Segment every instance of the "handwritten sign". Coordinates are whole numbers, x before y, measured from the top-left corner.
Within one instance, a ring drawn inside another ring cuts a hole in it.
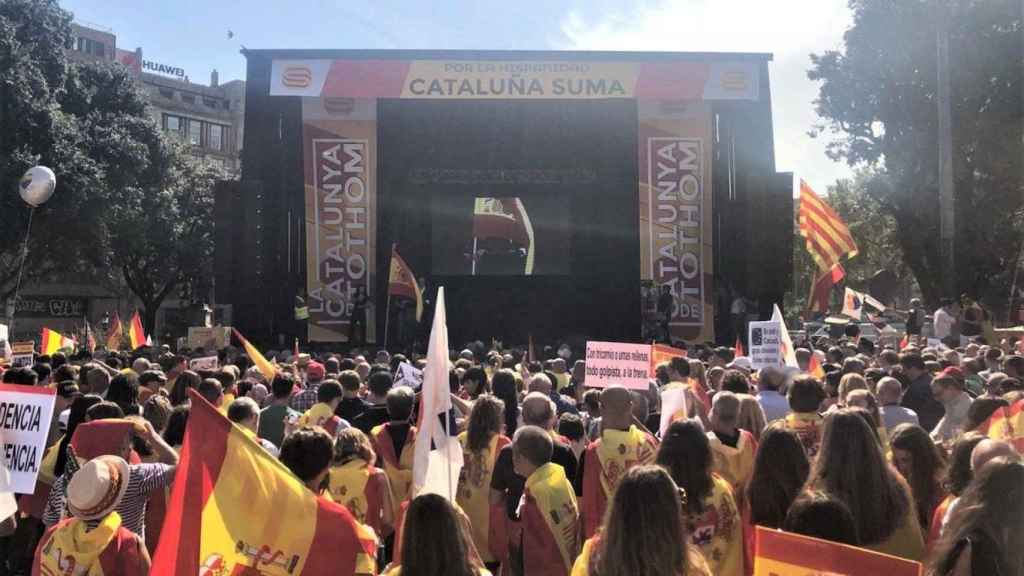
[[[620,385],[628,388],[647,389],[651,378],[650,369],[651,348],[650,344],[639,344],[593,341],[588,341],[586,347],[586,383],[588,387],[605,387],[613,385]]]
[[[0,485],[0,492],[11,492],[31,495],[34,491],[36,480],[46,449],[46,443],[52,417],[56,392],[55,388],[34,387],[0,384],[0,456],[9,475],[8,485]]]

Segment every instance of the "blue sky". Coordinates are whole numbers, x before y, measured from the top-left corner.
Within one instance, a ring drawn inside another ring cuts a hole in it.
[[[222,81],[245,77],[245,62],[239,48],[323,48],[574,49],[772,52],[776,57],[770,66],[778,170],[794,171],[821,192],[837,178],[851,175],[848,167],[831,162],[824,154],[824,142],[805,135],[817,119],[811,105],[818,89],[805,77],[810,53],[841,47],[842,33],[851,22],[846,0],[694,0],[626,1],[594,0],[445,1],[355,0],[64,0],[61,4],[82,22],[112,29],[122,49],[142,48],[146,59],[181,67],[195,82],[208,83],[210,71],[216,68]],[[227,30],[234,31],[234,39],[227,39]]]

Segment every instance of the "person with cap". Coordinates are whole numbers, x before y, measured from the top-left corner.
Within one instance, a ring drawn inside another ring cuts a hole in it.
[[[139,378],[138,401],[139,405],[143,405],[147,400],[153,396],[161,393],[167,381],[167,379],[163,372],[156,370],[148,370],[140,374]]]
[[[65,574],[97,574],[127,576],[143,576],[149,573],[151,561],[141,536],[126,528],[118,511],[129,489],[130,465],[120,456],[104,455],[87,461],[67,485],[67,507],[72,516],[49,528],[39,542],[32,571],[33,576]]]
[[[124,527],[145,540],[145,517],[147,501],[153,491],[171,485],[178,462],[178,455],[153,428],[152,424],[145,420],[107,419],[87,422],[77,427],[69,445],[69,458],[63,474],[54,482],[43,517],[43,523],[49,527],[57,524],[66,517],[68,488],[78,470],[87,462],[97,457],[111,455],[128,460],[132,452],[132,435],[137,434],[151,446],[159,461],[154,463],[129,464],[125,475],[126,483],[125,494],[116,507]]]
[[[291,408],[301,413],[308,411],[313,405],[317,403],[317,392],[325,376],[325,369],[323,365],[314,361],[310,361],[306,367],[306,386],[305,390],[292,397],[290,403]]]

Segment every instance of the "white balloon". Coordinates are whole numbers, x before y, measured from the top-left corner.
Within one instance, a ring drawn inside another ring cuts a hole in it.
[[[47,202],[54,193],[56,182],[55,174],[50,168],[43,166],[36,166],[29,169],[22,177],[19,184],[19,191],[21,196],[24,201],[33,207],[37,207]]]

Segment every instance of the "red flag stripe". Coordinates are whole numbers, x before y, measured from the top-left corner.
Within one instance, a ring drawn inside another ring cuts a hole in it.
[[[918,563],[880,554],[871,554],[854,547],[808,537],[794,538],[789,534],[756,526],[755,556],[797,566],[801,569],[811,568],[825,571],[856,568],[848,574],[884,574],[888,576],[918,576],[920,568]]]
[[[820,234],[813,230],[807,230],[801,229],[800,233],[806,240],[807,249],[818,263],[821,270],[827,270],[834,264],[838,262],[841,257],[844,253],[829,243],[829,241],[824,235]]]
[[[837,241],[831,233],[821,227],[815,222],[807,220],[805,216],[801,213],[800,220],[800,233],[809,243],[813,241],[816,245],[816,249],[822,252],[827,252],[838,261],[838,258],[851,251],[848,247]]]
[[[842,224],[842,229],[847,229],[840,215],[829,205],[815,192],[809,186],[806,182],[801,180],[801,187],[800,194],[801,200],[806,199],[809,201],[809,206],[817,209],[827,218],[838,222]]]
[[[372,557],[376,555],[376,543],[360,540],[351,525],[341,520],[337,513],[351,517],[350,510],[339,504],[318,496],[317,505],[316,528],[309,549],[309,554],[305,562],[301,574],[306,575],[335,574],[355,574],[357,557],[353,556],[351,566],[337,566],[337,558],[338,534],[344,535],[352,549],[362,549],[364,553]]]
[[[807,207],[806,209],[802,209],[800,213],[804,219],[806,224],[816,226],[820,232],[830,237],[833,242],[848,250],[856,250],[855,244],[850,236],[848,231],[842,221],[837,221],[831,220],[823,216],[812,207]]]

